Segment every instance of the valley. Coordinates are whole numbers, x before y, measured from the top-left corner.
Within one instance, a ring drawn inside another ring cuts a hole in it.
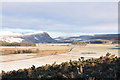
[[[69,44],[69,47],[68,44],[40,44],[36,47],[17,47],[17,49],[27,48],[31,49],[35,49],[36,48],[42,51],[43,52],[35,53],[31,53],[17,54],[1,55],[0,58],[0,64],[1,70],[8,71],[22,69],[32,67],[30,66],[35,65],[36,67],[48,64],[53,64],[55,62],[58,64],[71,60],[78,60],[78,58],[83,57],[86,59],[93,58],[99,58],[101,56],[106,56],[104,55],[108,52],[112,54],[111,55],[119,56],[118,55],[118,50],[116,46],[117,45],[112,45],[96,44],[93,45],[91,44],[85,46],[73,45]],[[2,47],[5,49],[13,49],[16,47]],[[58,54],[53,54],[55,51],[55,53],[57,52]],[[89,55],[88,53],[89,51]],[[44,52],[44,56],[43,54]]]

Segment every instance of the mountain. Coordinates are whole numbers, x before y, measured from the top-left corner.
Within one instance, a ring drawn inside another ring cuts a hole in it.
[[[0,31],[0,41],[7,42],[22,42],[23,39],[21,38],[19,38],[19,36],[23,36],[23,34],[19,33],[17,33],[9,31]]]
[[[100,39],[113,40],[118,40],[120,36],[120,34],[104,34],[100,35],[96,35],[91,39]]]
[[[91,35],[86,35],[74,36],[64,37],[66,36],[60,37],[55,38],[55,40],[57,40],[61,42],[72,41],[70,42],[81,41],[87,41],[99,39],[106,40],[118,40],[120,36],[120,34],[95,34]]]
[[[21,43],[19,42],[33,43],[56,43],[57,41],[51,38],[48,33],[41,31],[34,32],[30,33],[24,33],[26,34],[12,32],[8,31],[0,31],[0,41],[9,42],[16,42]]]
[[[64,37],[58,37],[54,39],[57,40],[60,42],[67,42],[71,41],[69,42],[81,41],[88,40],[94,37],[92,36],[94,35],[82,35],[78,36],[72,36],[66,37],[62,36]]]
[[[120,36],[120,34],[95,34],[77,35],[63,36],[55,38],[54,39],[50,37],[48,33],[47,32],[39,31],[28,33],[23,33],[25,34],[19,33],[17,33],[9,31],[0,31],[0,41],[7,42],[16,42],[21,43],[19,42],[32,43],[56,43],[60,42],[58,43],[62,42],[60,43],[70,42],[83,41],[87,41],[99,39],[106,40],[118,40]]]
[[[23,42],[37,43],[56,43],[57,41],[51,38],[48,33],[44,32],[32,32],[34,33],[30,33],[23,35],[25,36],[20,37],[24,39]]]

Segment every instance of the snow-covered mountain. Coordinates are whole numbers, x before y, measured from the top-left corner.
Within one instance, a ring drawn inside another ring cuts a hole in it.
[[[0,41],[7,42],[12,42],[10,43],[15,42],[21,43],[20,42],[35,43],[55,43],[60,42],[65,43],[63,42],[67,42],[71,41],[69,42],[80,41],[86,41],[98,39],[114,40],[118,40],[119,38],[117,37],[120,37],[120,34],[94,34],[90,35],[92,34],[84,35],[76,35],[64,36],[56,38],[54,38],[54,39],[50,37],[48,33],[42,31],[38,31],[29,33],[24,33],[26,34],[19,33],[8,31],[0,31]]]
[[[58,37],[54,39],[62,42],[67,41],[73,41],[71,42],[76,41],[80,41],[87,40],[93,37],[95,35],[91,34],[92,35],[87,34],[89,35],[76,35],[64,36]]]
[[[87,41],[99,39],[108,40],[118,40],[120,36],[120,34],[90,34],[86,35],[82,35],[76,36],[72,36],[64,37],[66,36],[60,37],[55,38],[55,40],[58,40],[59,42],[72,41],[70,42],[79,41]]]
[[[56,43],[57,41],[51,38],[48,33],[39,31],[40,32],[36,32],[25,34],[23,34],[25,35],[20,38],[25,39],[21,42],[25,42],[36,43]]]
[[[0,41],[9,42],[22,42],[23,39],[22,38],[18,38],[24,35],[20,33],[17,33],[9,31],[0,31]]]
[[[34,43],[53,43],[57,42],[57,41],[51,38],[48,33],[41,31],[34,32],[30,33],[24,33],[26,34],[19,33],[8,31],[0,31],[0,41],[9,42],[16,42],[20,43],[21,42]]]

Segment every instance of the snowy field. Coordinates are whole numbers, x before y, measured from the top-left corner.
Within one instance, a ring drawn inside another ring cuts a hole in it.
[[[108,52],[112,54],[116,54],[114,55],[118,56],[118,47],[115,46],[117,45],[95,45],[79,46],[60,46],[56,45],[58,46],[53,45],[55,46],[51,45],[43,45],[36,47],[39,48],[42,50],[62,50],[67,49],[71,50],[69,49],[73,48],[72,50],[67,52],[68,53],[64,53],[56,55],[50,55],[41,57],[39,56],[34,56],[35,53],[31,54],[20,54],[8,55],[0,56],[0,72],[1,70],[8,71],[21,69],[26,68],[32,67],[30,66],[35,65],[36,67],[41,66],[47,64],[51,64],[55,62],[55,60],[57,64],[59,64],[66,61],[73,60],[78,60],[78,58],[83,57],[87,58],[85,59],[90,58],[97,58],[101,56],[103,56]],[[94,54],[82,54],[85,53],[89,53],[87,52],[96,53]],[[24,48],[23,46],[22,48]]]

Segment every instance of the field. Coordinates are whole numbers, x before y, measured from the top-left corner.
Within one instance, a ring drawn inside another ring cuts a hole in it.
[[[80,56],[84,57],[88,58],[86,57],[90,58],[94,57],[94,58],[98,57],[97,58],[101,56],[105,56],[105,55],[107,52],[112,54],[116,54],[114,55],[118,56],[118,50],[119,48],[115,46],[117,45],[111,45],[97,44],[87,44],[89,45],[82,47],[84,46],[76,46],[70,53],[69,51],[69,55],[74,56]],[[83,53],[92,53],[90,54],[81,54]],[[92,54],[93,53],[95,54]]]
[[[69,45],[70,46],[64,45],[52,45],[42,44],[35,47],[2,47],[2,50],[9,49],[16,49],[14,48],[21,49],[38,49],[40,50],[39,53],[31,53],[17,54],[1,55],[0,58],[0,69],[6,71],[16,70],[26,68],[32,67],[30,66],[35,65],[36,67],[48,64],[51,64],[55,62],[58,64],[71,60],[78,60],[78,58],[83,57],[85,57],[85,59],[91,58],[94,57],[92,58],[97,58],[101,56],[103,56],[108,52],[112,54],[116,54],[114,55],[118,56],[118,47],[117,49],[116,45],[98,45],[94,44],[94,45],[81,46]]]
[[[40,44],[42,45],[40,45],[36,47],[18,47],[20,46],[12,47],[13,46],[7,47],[2,47],[1,51],[3,52],[0,54],[5,55],[18,54],[32,53],[36,54],[40,56],[41,54],[41,56],[48,55],[52,54],[50,55],[54,54],[53,55],[55,54],[64,53],[68,51],[70,47],[71,48],[73,46],[62,46],[54,45],[56,46],[52,45]]]

